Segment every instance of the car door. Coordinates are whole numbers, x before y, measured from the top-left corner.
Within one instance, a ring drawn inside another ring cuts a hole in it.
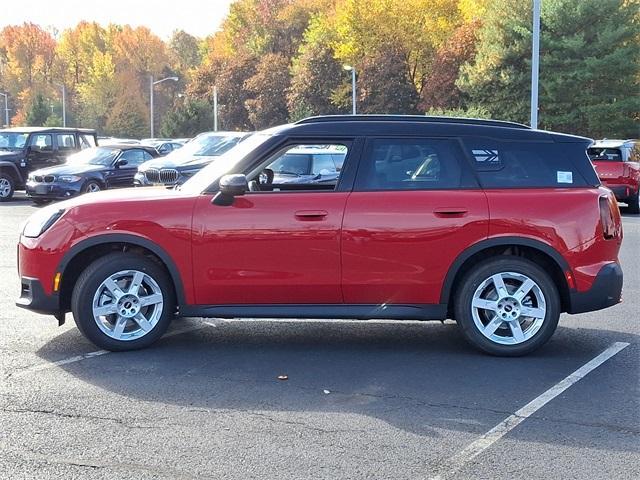
[[[109,188],[119,188],[132,187],[135,174],[138,167],[145,161],[154,158],[150,153],[143,149],[137,148],[133,148],[122,151],[115,161],[112,169],[107,176],[107,181]],[[119,165],[124,159],[127,163],[124,165]]]
[[[444,138],[373,138],[368,140],[359,165],[354,190],[347,202],[342,229],[342,281],[345,304],[438,304],[444,279],[454,259],[473,243],[488,236],[488,209],[486,195],[479,189],[457,140]]]
[[[55,165],[59,164],[58,163],[55,157],[56,153],[53,141],[53,135],[49,133],[32,133],[29,139],[27,156],[28,162],[28,167],[30,171]]]
[[[342,304],[340,248],[340,232],[346,201],[349,193],[346,181],[323,185],[308,183],[271,183],[272,175],[265,174],[273,164],[277,164],[287,152],[307,146],[307,143],[292,143],[254,163],[248,176],[250,185],[259,185],[243,196],[236,197],[230,207],[211,204],[213,195],[203,195],[198,199],[193,216],[193,254],[195,297],[199,305],[255,304]],[[335,140],[338,145],[351,146],[351,141]],[[322,145],[333,143],[329,138],[317,142]]]

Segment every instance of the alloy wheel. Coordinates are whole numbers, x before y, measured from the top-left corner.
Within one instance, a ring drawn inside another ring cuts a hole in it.
[[[8,179],[4,178],[0,178],[0,197],[5,198],[6,198],[10,195],[11,191],[11,184]]]
[[[163,311],[164,298],[158,283],[146,273],[135,270],[123,270],[111,275],[100,284],[95,293],[92,306],[94,320],[102,332],[114,339],[124,341],[136,340],[144,336],[154,328],[160,319]]]
[[[516,345],[528,341],[539,331],[545,320],[547,310],[545,297],[539,285],[533,280],[524,274],[512,272],[501,272],[493,275],[484,280],[476,289],[472,298],[471,311],[474,323],[478,330],[487,338],[493,342],[504,345]]]

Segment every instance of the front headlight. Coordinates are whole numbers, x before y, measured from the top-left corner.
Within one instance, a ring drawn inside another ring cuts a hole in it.
[[[78,181],[81,180],[81,176],[69,175],[62,175],[58,177],[59,182],[69,183],[73,183]]]
[[[57,206],[54,205],[46,207],[31,215],[26,222],[22,233],[25,237],[36,238],[38,237],[53,225],[63,214],[65,210]]]

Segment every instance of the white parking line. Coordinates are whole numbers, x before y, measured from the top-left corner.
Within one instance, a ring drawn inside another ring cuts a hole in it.
[[[81,361],[87,359],[104,355],[113,352],[106,350],[99,350],[67,358],[54,362],[40,364],[32,366],[11,374],[10,377],[15,378],[19,378],[29,374],[48,369]],[[177,335],[205,328],[210,326],[214,327],[218,326],[211,322],[202,322],[202,323],[176,329],[164,335],[162,338],[168,338]]]
[[[438,473],[430,480],[442,480],[457,472],[468,463],[541,408],[588,374],[628,346],[627,342],[617,342],[608,348],[558,383],[508,417],[461,451],[450,458],[440,467]]]

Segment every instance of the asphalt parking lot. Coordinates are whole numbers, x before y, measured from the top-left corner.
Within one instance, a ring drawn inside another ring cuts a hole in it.
[[[14,249],[19,225],[35,208],[23,198],[0,206],[0,479],[69,478],[96,479],[111,478],[419,479],[442,478],[488,479],[539,478],[588,479],[631,479],[640,475],[640,216],[624,216],[625,237],[621,258],[625,276],[624,303],[607,310],[573,317],[563,315],[557,333],[544,348],[525,358],[495,358],[477,353],[466,345],[453,323],[322,321],[236,321],[189,319],[175,321],[170,333],[152,349],[118,354],[99,351],[79,334],[70,315],[62,328],[53,320],[14,307],[18,286]]]

